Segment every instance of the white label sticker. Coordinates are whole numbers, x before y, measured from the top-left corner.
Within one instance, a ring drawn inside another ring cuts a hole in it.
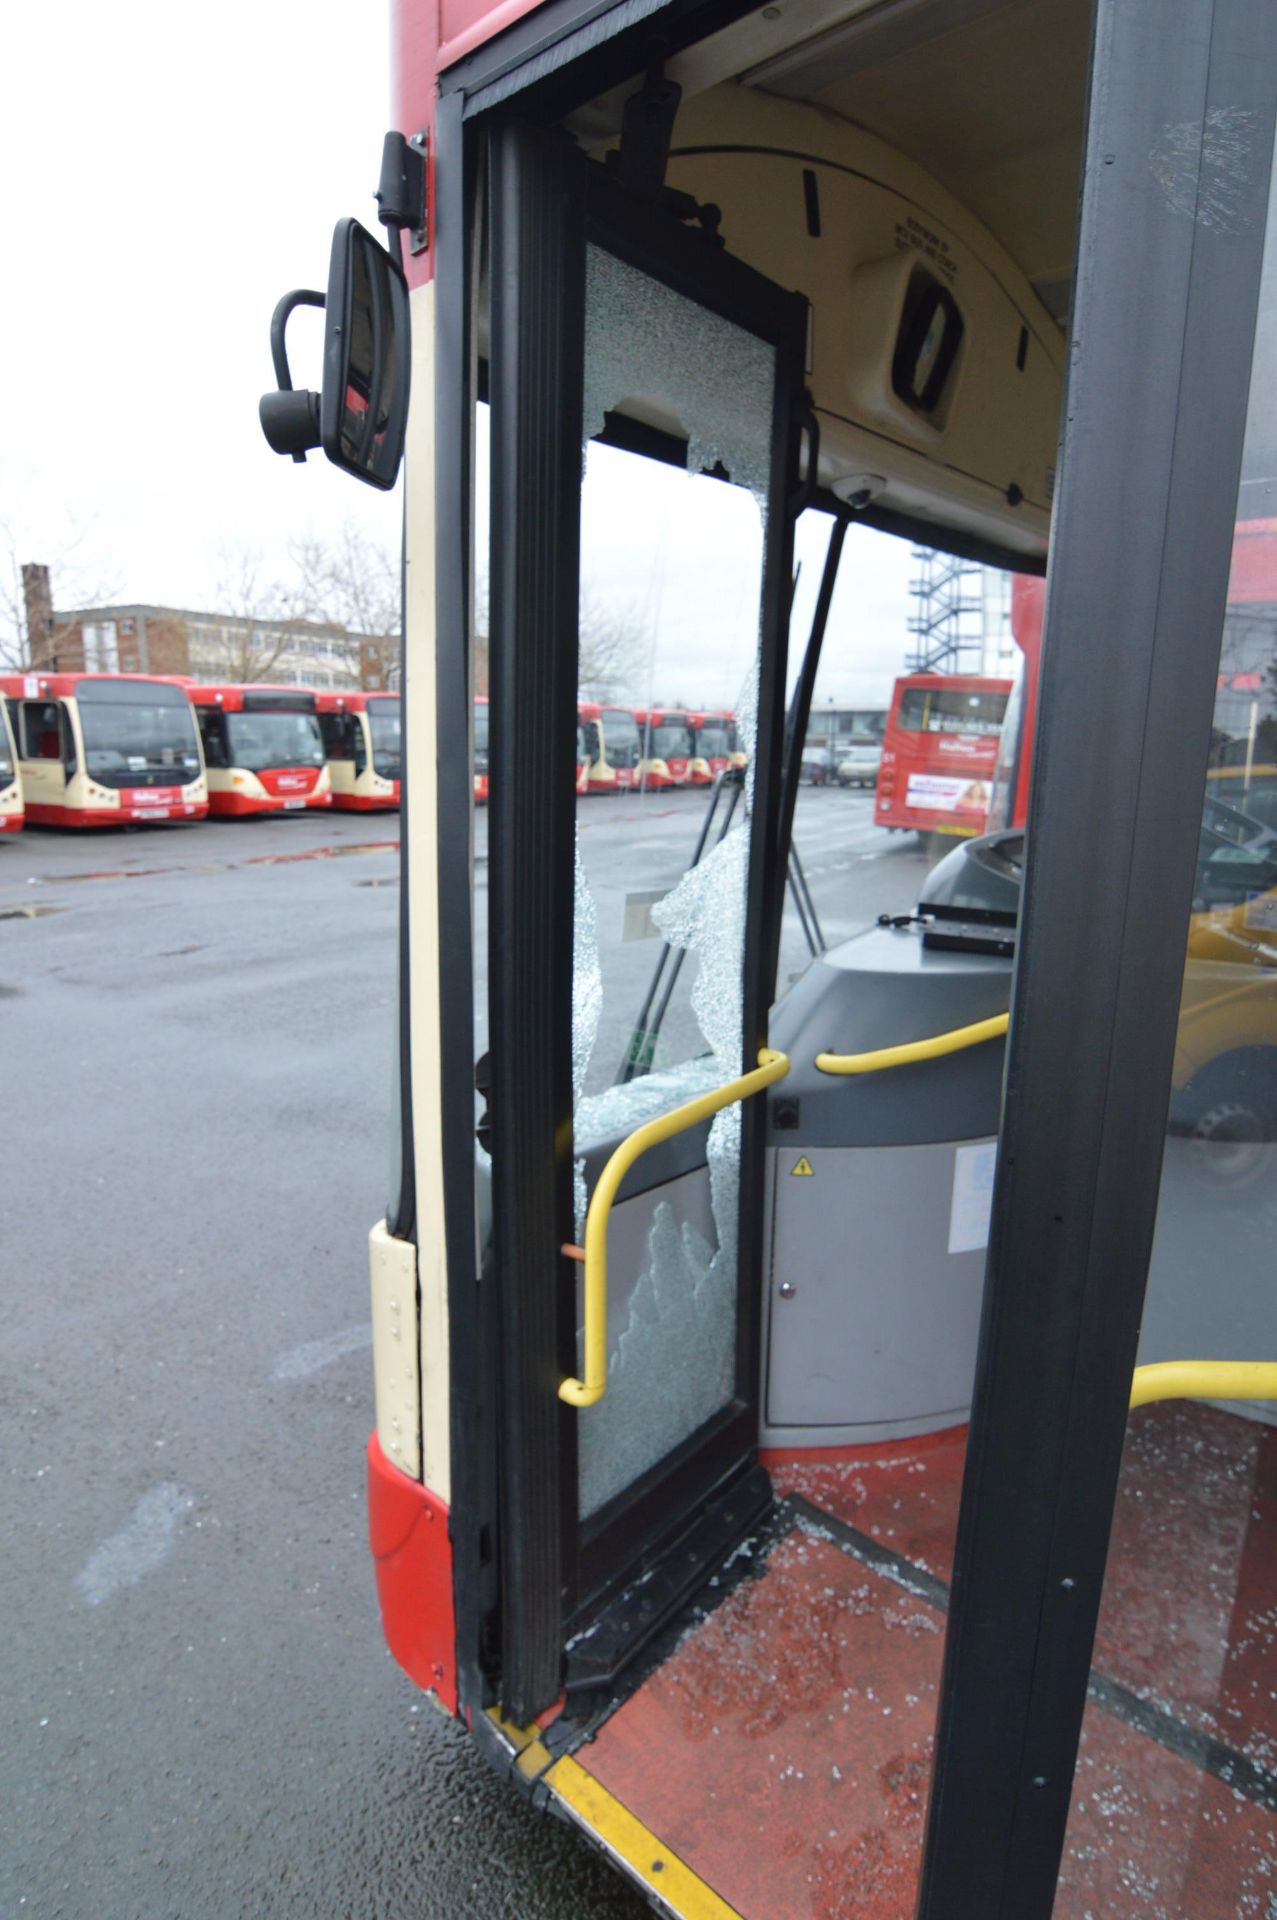
[[[975,1251],[988,1246],[991,1205],[997,1146],[995,1141],[960,1146],[956,1149],[948,1244],[949,1254]]]

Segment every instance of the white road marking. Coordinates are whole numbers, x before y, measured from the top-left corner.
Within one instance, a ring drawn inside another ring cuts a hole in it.
[[[157,1570],[170,1552],[183,1517],[194,1508],[195,1498],[174,1483],[163,1483],[150,1489],[139,1501],[128,1524],[94,1551],[75,1582],[87,1604],[96,1606],[113,1597],[120,1589],[138,1584],[147,1575]]]
[[[327,1336],[298,1346],[284,1353],[276,1360],[271,1376],[273,1382],[294,1381],[308,1377],[347,1355],[370,1348],[372,1344],[371,1322],[364,1322],[335,1332]]]

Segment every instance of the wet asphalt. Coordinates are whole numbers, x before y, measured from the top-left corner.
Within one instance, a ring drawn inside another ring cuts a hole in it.
[[[628,1919],[648,1910],[573,1832],[530,1810],[394,1666],[382,1643],[365,1537],[363,1452],[372,1416],[365,1235],[386,1203],[398,819],[321,816],[69,836],[31,830],[0,849],[0,1237],[7,1279],[0,1399],[6,1493],[0,1573],[0,1665],[6,1736],[0,1746],[0,1915],[70,1920],[266,1915],[275,1920]],[[909,905],[926,862],[872,829],[867,796],[805,795],[798,826],[813,890],[835,934],[876,910]],[[624,886],[656,886],[692,823],[692,796],[677,797]],[[611,828],[600,819],[589,864],[609,870]]]

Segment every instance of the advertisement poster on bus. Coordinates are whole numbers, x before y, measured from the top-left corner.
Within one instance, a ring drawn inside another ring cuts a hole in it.
[[[989,804],[990,790],[988,782],[959,777],[912,773],[908,779],[906,797],[908,806],[948,813],[977,813],[982,820]]]

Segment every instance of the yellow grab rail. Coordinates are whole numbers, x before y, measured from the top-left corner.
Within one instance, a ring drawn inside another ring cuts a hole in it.
[[[789,1057],[771,1048],[761,1048],[757,1068],[722,1087],[683,1104],[636,1129],[611,1155],[594,1189],[587,1212],[584,1252],[584,1378],[564,1378],[558,1389],[561,1400],[584,1408],[598,1403],[605,1393],[607,1374],[607,1230],[611,1209],[621,1183],[632,1164],[653,1146],[777,1082],[789,1071]]]
[[[1277,1363],[1191,1360],[1144,1365],[1133,1370],[1130,1408],[1172,1398],[1201,1398],[1235,1400],[1277,1400]]]
[[[975,1046],[1006,1033],[1009,1025],[1009,1012],[925,1039],[855,1054],[819,1053],[814,1063],[821,1072],[838,1075],[866,1074],[937,1058]]]

